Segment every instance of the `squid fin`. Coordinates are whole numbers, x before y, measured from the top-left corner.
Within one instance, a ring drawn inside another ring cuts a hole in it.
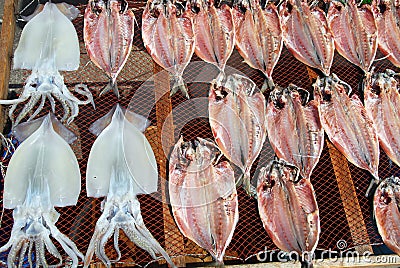
[[[48,205],[62,207],[76,204],[80,191],[80,172],[77,160],[72,150],[64,139],[54,131],[50,113],[43,120],[39,128],[30,135],[16,150],[10,161],[5,178],[4,189],[4,207],[10,209],[22,204],[31,198],[31,194],[28,189],[38,192],[42,202],[51,201]],[[44,196],[49,189],[50,196]]]
[[[69,144],[73,143],[77,138],[75,134],[67,128],[57,119],[53,113],[49,113],[49,115],[44,116],[28,122],[24,122],[19,124],[13,128],[12,133],[16,138],[19,142],[23,142],[25,140],[35,132],[41,125],[47,116],[49,116],[54,130],[58,134]]]
[[[49,67],[64,71],[70,71],[78,69],[80,57],[79,42],[75,28],[71,22],[57,7],[54,3],[47,2],[41,12],[35,16],[27,23],[22,32],[18,46],[14,54],[14,69],[34,69],[50,63],[55,65]]]

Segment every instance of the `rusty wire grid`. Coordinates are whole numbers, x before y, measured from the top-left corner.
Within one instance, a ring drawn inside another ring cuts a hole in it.
[[[156,127],[164,122],[157,122],[153,78],[155,64],[143,46],[140,29],[141,25],[141,15],[145,2],[132,1],[128,3],[134,10],[137,22],[132,52],[117,81],[121,96],[119,100],[110,92],[100,97],[97,95],[108,82],[107,76],[90,61],[83,44],[83,16],[78,17],[74,22],[78,34],[81,47],[81,62],[79,70],[74,72],[63,72],[66,85],[70,88],[79,83],[85,83],[93,93],[96,109],[88,105],[79,107],[80,111],[78,116],[69,127],[78,135],[79,139],[72,146],[79,162],[82,179],[82,189],[77,205],[56,209],[61,215],[55,226],[75,242],[82,253],[86,252],[96,222],[100,215],[101,199],[90,198],[86,197],[85,180],[87,161],[95,136],[88,131],[90,125],[105,114],[117,103],[147,117],[152,122],[146,134],[154,149],[160,142]],[[328,148],[329,141],[325,137],[325,145],[320,160],[311,177],[320,211],[321,233],[317,249],[345,250],[368,244],[383,244],[373,223],[371,201],[365,197],[365,192],[372,177],[366,172],[347,162],[360,208],[362,217],[353,219],[347,218],[345,214],[357,210],[357,206],[344,207],[337,181],[337,174],[341,174],[341,170],[335,172],[332,162],[343,163],[343,155]],[[217,73],[215,68],[202,62],[195,54],[192,59],[193,64],[185,71],[184,78],[188,84],[190,101],[177,92],[171,99],[174,128],[173,135],[176,142],[181,134],[185,140],[192,140],[197,137],[213,139],[207,116],[207,100],[210,79],[204,82],[203,77],[212,78]],[[197,261],[210,260],[209,255],[179,233],[172,218],[168,217],[169,207],[162,202],[162,190],[167,178],[163,177],[159,183],[159,191],[154,194],[139,196],[143,218],[147,227],[162,247],[166,249],[173,259],[178,256],[192,256]],[[239,221],[232,240],[226,252],[226,263],[257,262],[257,253],[277,249],[265,231],[259,218],[256,201],[246,195],[243,189],[239,188]],[[283,87],[294,84],[312,92],[312,83],[306,66],[297,61],[285,47],[273,74],[274,83]],[[120,232],[120,247],[122,254],[121,265],[145,265],[156,266],[149,254],[132,243]],[[363,75],[361,71],[336,53],[332,70],[338,77],[351,85],[355,94],[359,94],[358,85]],[[240,72],[251,78],[260,88],[264,80],[262,73],[249,67],[235,49],[227,64],[227,71]],[[267,140],[259,157],[253,165],[252,174],[253,185],[259,169],[273,159],[274,153]],[[399,174],[400,169],[390,161],[383,151],[381,151],[379,173],[381,178]],[[0,247],[8,241],[13,222],[11,210],[6,210],[2,221],[0,241]],[[12,70],[24,78],[19,81],[10,81],[10,87],[17,89],[23,87],[25,79],[31,71]],[[388,60],[381,60],[374,64],[378,72],[388,68],[398,71]],[[160,150],[155,149],[156,158],[166,163],[171,147]],[[365,226],[367,237],[358,237],[359,234],[350,228],[349,221],[352,226]],[[111,260],[117,256],[110,241],[105,248]],[[346,248],[338,248],[337,241],[346,241]],[[57,107],[57,114],[62,115],[61,107]],[[79,6],[82,15],[84,11],[84,6]],[[45,107],[43,114],[49,111],[49,107]],[[100,263],[98,259],[94,258],[94,263]],[[347,174],[343,168],[343,177]],[[382,57],[379,52],[377,58]],[[353,191],[350,187],[346,191]],[[4,260],[5,256],[0,256]]]

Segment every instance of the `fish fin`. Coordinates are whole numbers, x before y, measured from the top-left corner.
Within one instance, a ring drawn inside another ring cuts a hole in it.
[[[59,10],[54,3],[47,2],[42,11],[31,19],[25,26],[22,32],[21,37],[14,55],[13,62],[14,60],[13,69],[34,69],[39,64],[43,65],[47,61],[54,61],[54,68],[60,71],[72,71],[78,69],[80,58],[79,42],[77,33],[71,21],[63,14]]]
[[[109,91],[112,90],[114,94],[115,94],[118,99],[119,99],[119,91],[117,86],[117,82],[115,81],[110,80],[109,82],[102,90],[99,94],[99,96],[101,96],[105,94]]]
[[[178,92],[180,90],[184,96],[188,99],[189,99],[188,89],[184,82],[182,77],[177,77],[172,87],[170,95],[171,96]]]
[[[29,184],[36,191],[40,191],[42,195],[42,202],[46,202],[45,195],[46,187],[48,187],[50,196],[49,200],[51,204],[42,204],[62,207],[76,204],[80,192],[81,178],[78,162],[72,150],[65,140],[54,131],[50,115],[47,115],[42,121],[40,127],[27,138],[16,150],[9,164],[5,180],[4,191],[4,208],[14,208],[18,205],[22,205],[26,198],[31,198],[28,190]],[[34,177],[38,182],[35,183],[32,179]]]
[[[25,140],[40,127],[44,119],[49,116],[53,127],[54,131],[58,134],[69,144],[75,141],[77,137],[73,132],[66,127],[57,119],[53,113],[49,113],[49,114],[28,122],[24,122],[19,124],[13,128],[12,133],[16,138],[19,142],[23,142]]]

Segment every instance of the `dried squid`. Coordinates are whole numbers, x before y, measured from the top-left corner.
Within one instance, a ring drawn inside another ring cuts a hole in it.
[[[327,16],[328,22],[335,40],[335,47],[340,54],[350,62],[361,68],[364,72],[368,72],[375,58],[378,45],[378,29],[374,14],[370,5],[366,4],[359,6],[357,0],[348,0],[345,4],[340,1],[331,1]]]
[[[215,164],[218,150],[217,146],[212,142],[199,138],[193,144],[190,142],[183,142],[182,136],[175,146],[170,158],[169,175],[169,191],[173,214],[176,222],[180,230],[184,235],[209,252],[215,261],[222,264],[224,253],[232,238],[235,227],[238,221],[238,199],[236,189],[234,173],[229,163],[225,161],[218,164]]]
[[[267,107],[267,131],[270,142],[277,156],[298,167],[301,177],[309,179],[314,168],[318,162],[323,149],[324,139],[324,131],[321,125],[318,112],[318,103],[314,100],[309,102],[305,105],[302,103],[307,102],[308,92],[300,88],[290,84],[289,87],[283,89],[275,88],[270,94]],[[285,135],[282,133],[290,133],[290,135]]]
[[[398,107],[400,107],[399,80],[395,76],[399,76],[391,70],[387,70],[383,73],[370,73],[367,75],[366,82],[364,85],[364,104],[368,115],[373,121],[377,131],[380,145],[389,157],[396,165],[400,166],[400,130],[398,126],[400,125],[400,114],[398,111]]]
[[[112,90],[117,97],[119,97],[119,93],[116,80],[119,74],[126,62],[131,51],[134,34],[134,23],[135,19],[133,11],[127,9],[128,3],[124,0],[90,0],[86,8],[84,18],[84,38],[86,49],[92,62],[106,73],[110,80],[109,84],[103,89],[100,95]]]
[[[332,76],[320,79],[318,78],[314,85],[314,97],[319,103],[318,107],[321,123],[330,140],[341,153],[354,165],[370,172],[376,181],[378,181],[379,147],[378,136],[373,122],[369,117],[365,108],[356,94],[354,94],[350,97],[351,91],[351,87],[346,83],[340,80],[336,75],[332,74]]]
[[[199,10],[194,16],[193,21],[195,36],[195,51],[196,55],[206,62],[214,64],[220,70],[220,80],[224,75],[224,71],[226,63],[233,51],[235,40],[235,32],[231,8],[225,3],[215,0],[195,0],[194,3]]]
[[[250,171],[253,163],[259,155],[266,137],[266,104],[264,96],[256,86],[252,80],[238,74],[234,74],[227,77],[226,82],[214,81],[211,85],[209,96],[209,120],[214,138],[222,152],[231,162],[241,169],[243,185],[248,194],[255,195],[255,189],[250,183]]]
[[[382,238],[384,243],[394,252],[400,256],[400,186],[400,178],[392,176],[382,181],[376,190],[373,203],[374,205],[374,215],[378,229],[378,231]]]
[[[161,254],[171,266],[175,267],[168,255],[145,226],[140,211],[140,205],[137,195],[142,194],[147,194],[157,191],[158,177],[157,164],[151,146],[142,132],[148,127],[147,119],[128,111],[124,112],[120,106],[116,105],[108,114],[98,120],[91,126],[90,131],[98,136],[93,145],[88,160],[86,186],[88,196],[97,198],[105,196],[102,206],[102,214],[96,224],[94,232],[85,256],[85,267],[89,266],[94,253],[108,268],[112,264],[105,252],[105,246],[109,238],[114,235],[114,246],[119,255],[117,261],[121,258],[118,246],[119,229],[123,230],[127,237],[138,246],[146,251],[155,259],[157,254]]]
[[[14,126],[18,124],[36,105],[40,101],[38,107],[29,118],[28,121],[36,117],[44,107],[46,99],[48,97],[53,113],[55,110],[55,100],[59,101],[63,107],[64,113],[62,121],[72,122],[79,112],[78,106],[84,104],[92,103],[93,99],[91,94],[86,85],[79,84],[75,86],[74,91],[86,97],[86,100],[81,100],[74,96],[68,89],[64,83],[64,80],[59,71],[70,71],[78,69],[80,56],[78,36],[72,23],[66,16],[62,14],[55,4],[47,2],[41,12],[30,20],[23,29],[19,43],[14,55],[13,69],[28,69],[33,71],[27,79],[22,93],[18,99],[8,100],[0,100],[0,104],[7,105],[12,105],[9,111],[9,116]],[[14,120],[14,112],[18,104],[27,101],[18,115]]]
[[[142,15],[142,39],[147,50],[157,64],[172,74],[174,83],[171,90],[171,95],[175,94],[179,89],[188,98],[188,91],[182,77],[184,70],[189,63],[195,48],[195,36],[192,15],[186,6],[182,6],[182,3],[160,0],[149,0]]]
[[[272,74],[273,70],[279,59],[283,44],[283,38],[281,24],[277,8],[272,2],[263,5],[257,0],[242,0],[237,3],[233,12],[236,32],[236,46],[240,54],[248,65],[263,72],[266,78],[266,80],[261,90],[264,91],[268,88],[273,88]]]
[[[311,67],[316,68],[322,71],[324,75],[329,75],[331,66],[333,61],[334,51],[334,41],[326,19],[325,13],[319,7],[312,7],[304,0],[285,0],[281,8],[280,13],[282,21],[283,36],[285,45],[298,60]]]
[[[80,190],[80,171],[76,157],[66,141],[56,132],[55,128],[71,142],[76,138],[50,114],[39,120],[40,125],[16,150],[10,161],[5,178],[4,193],[4,208],[13,209],[14,224],[11,233],[10,240],[0,248],[1,253],[11,248],[8,254],[7,263],[8,267],[19,267],[23,265],[26,254],[31,268],[32,266],[32,250],[35,249],[35,266],[48,266],[46,259],[46,249],[53,256],[59,260],[59,267],[63,262],[62,256],[51,240],[50,236],[57,241],[72,260],[72,267],[78,267],[78,257],[83,259],[83,255],[79,251],[73,241],[59,231],[55,225],[59,217],[59,213],[54,208],[76,205]],[[22,136],[27,136],[33,129],[29,123],[22,123],[18,130]]]
[[[397,0],[375,0],[373,7],[374,14],[375,14],[378,31],[378,46],[380,50],[396,67],[400,67],[400,45],[398,40],[400,40],[400,2]]]
[[[300,256],[305,267],[312,267],[312,261],[315,249],[318,243],[320,231],[320,225],[319,212],[314,191],[310,181],[300,176],[298,168],[282,160],[273,160],[267,167],[263,167],[260,171],[257,189],[259,213],[265,229],[277,247],[286,252],[296,252]]]

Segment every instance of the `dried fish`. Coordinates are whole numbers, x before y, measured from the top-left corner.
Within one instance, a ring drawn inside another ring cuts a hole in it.
[[[310,7],[305,0],[286,0],[281,7],[280,14],[282,21],[283,34],[285,45],[298,60],[311,67],[316,68],[322,71],[324,75],[328,76],[330,73],[330,69],[333,61],[334,51],[334,44],[332,35],[324,12],[319,7]]]
[[[263,72],[266,77],[266,80],[261,90],[263,92],[268,88],[272,89],[274,86],[272,79],[273,70],[279,59],[283,44],[283,38],[281,24],[277,8],[272,2],[268,3],[264,6],[257,0],[242,0],[235,6],[233,13],[236,31],[236,46],[240,54],[248,65]]]
[[[255,189],[250,184],[250,172],[252,164],[258,156],[261,150],[266,137],[266,106],[265,99],[263,95],[256,86],[252,80],[238,74],[234,74],[227,77],[226,81],[222,82],[214,81],[211,86],[209,97],[209,120],[214,138],[222,152],[231,162],[240,168],[243,174],[242,179],[244,187],[248,194],[255,195]]]
[[[392,176],[382,181],[375,192],[373,204],[374,204],[374,214],[379,233],[382,238],[384,243],[394,252],[398,255],[400,255],[400,178]]]
[[[375,180],[379,180],[378,174],[379,154],[379,147],[378,136],[373,122],[368,116],[365,108],[355,93],[350,98],[351,88],[347,83],[341,81],[334,73],[332,76],[320,79],[319,77],[314,84],[314,97],[319,103],[319,112],[321,123],[330,140],[336,147],[350,162],[358,167],[369,171],[373,176]]]
[[[312,261],[315,249],[318,243],[320,231],[320,225],[319,212],[313,187],[308,179],[299,177],[299,172],[298,168],[282,160],[273,160],[267,167],[263,167],[260,171],[257,188],[258,204],[259,213],[265,229],[277,247],[286,252],[297,252],[302,257],[301,261],[308,267],[312,267]]]
[[[226,63],[233,51],[235,39],[235,34],[231,8],[225,3],[218,4],[216,0],[198,0],[196,4],[195,4],[199,9],[198,13],[194,15],[193,21],[195,34],[195,51],[196,55],[206,62],[214,64],[220,71],[221,80],[224,75],[224,71]]]
[[[127,9],[127,2],[124,0],[90,0],[86,8],[84,18],[84,40],[87,52],[92,62],[106,73],[110,80],[109,84],[103,89],[100,95],[112,90],[117,97],[119,97],[119,93],[116,81],[119,74],[126,62],[131,51],[134,34],[134,23],[135,19],[133,11]]]
[[[284,89],[279,88],[275,88],[270,94],[267,107],[267,131],[270,143],[277,156],[296,166],[300,169],[300,175],[304,178],[309,179],[314,168],[318,162],[323,149],[324,139],[324,131],[320,122],[318,111],[318,103],[314,100],[309,102],[304,107],[303,102],[307,102],[308,92],[293,85],[288,85],[290,86]]]
[[[189,9],[180,5],[167,0],[149,0],[142,15],[142,39],[147,50],[155,62],[173,75],[174,83],[171,90],[171,95],[175,94],[179,89],[189,99],[188,91],[185,85],[182,77],[184,70],[189,63],[194,52],[195,44],[195,36],[193,24]]]
[[[378,44],[378,30],[375,18],[370,5],[365,4],[365,5],[358,6],[355,0],[348,0],[345,4],[340,1],[331,1],[327,17],[335,42],[335,47],[340,54],[349,61],[361,68],[364,72],[368,72],[374,60]]]
[[[400,67],[400,44],[398,40],[400,40],[400,2],[397,0],[376,0],[373,6],[373,10],[375,15],[378,29],[378,46],[380,50],[396,67]]]
[[[215,261],[222,263],[225,252],[232,238],[235,227],[238,221],[238,199],[236,189],[234,173],[229,163],[225,161],[218,164],[214,163],[215,162],[218,150],[217,146],[212,142],[199,138],[198,137],[193,146],[191,142],[183,142],[182,136],[175,146],[171,155],[169,169],[169,191],[173,214],[176,222],[180,230],[184,235],[209,252]]]
[[[399,127],[400,123],[400,114],[398,108],[400,104],[399,84],[398,75],[391,70],[387,70],[383,73],[371,73],[367,74],[366,81],[364,88],[364,102],[367,114],[372,120],[377,131],[380,145],[389,157],[396,165],[400,166],[400,131]]]

